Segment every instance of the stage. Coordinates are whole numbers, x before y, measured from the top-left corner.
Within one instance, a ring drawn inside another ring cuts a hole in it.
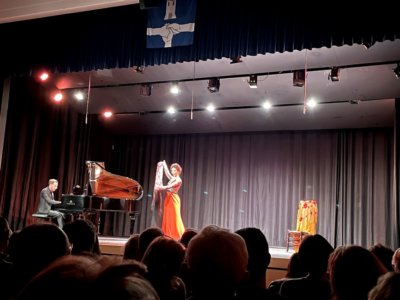
[[[293,252],[292,250],[286,251],[286,248],[276,247],[270,247],[271,261],[267,273],[267,278],[266,280],[268,285],[270,281],[281,278],[285,277],[286,272],[289,259]],[[102,254],[107,255],[113,255],[122,256],[124,251],[124,246],[128,239],[127,237],[119,237],[99,236],[99,241],[100,247]]]

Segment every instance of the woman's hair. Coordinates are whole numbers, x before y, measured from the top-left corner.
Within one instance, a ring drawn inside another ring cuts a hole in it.
[[[180,173],[182,173],[182,167],[177,163],[173,163],[170,168],[172,168],[170,169],[174,168]]]
[[[389,272],[379,277],[377,285],[369,292],[369,300],[383,300],[400,299],[400,273],[394,272]]]
[[[386,273],[386,269],[376,256],[365,248],[355,245],[350,245],[346,246],[338,246],[330,256],[328,264],[329,268],[331,286],[333,295],[332,299],[367,299],[369,291],[377,284],[378,277]]]

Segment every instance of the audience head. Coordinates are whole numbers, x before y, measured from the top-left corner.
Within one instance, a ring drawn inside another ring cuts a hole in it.
[[[164,236],[160,236],[153,240],[148,247],[142,259],[142,261],[147,267],[150,274],[156,274],[156,276],[171,277],[178,274],[181,265],[184,259],[185,253],[185,249],[183,245],[175,240],[171,238]]]
[[[182,244],[187,248],[190,241],[196,234],[197,236],[197,231],[193,229],[189,228],[186,228],[180,239],[180,243]]]
[[[139,252],[140,260],[139,258],[140,261],[150,243],[156,238],[164,235],[163,230],[157,227],[150,227],[141,232],[139,236]]]
[[[400,274],[400,248],[398,248],[394,253],[392,259],[392,266],[395,272],[399,272]]]
[[[72,247],[71,254],[75,255],[85,253],[83,252],[90,253],[95,253],[96,240],[98,239],[95,226],[91,221],[83,219],[77,219],[70,223],[68,223],[63,226],[63,230],[67,235]]]
[[[370,251],[381,261],[388,271],[393,271],[392,263],[392,259],[394,252],[391,248],[385,246],[379,243],[370,247],[368,250]]]
[[[370,291],[368,300],[396,300],[400,299],[400,273],[393,272],[389,272],[382,276],[378,280],[378,284]]]
[[[71,299],[82,300],[91,298],[91,290],[93,290],[93,283],[98,273],[102,269],[101,265],[96,263],[91,257],[79,256],[75,256],[67,255],[56,260],[33,278],[22,290],[15,299],[18,300],[28,300],[33,299],[50,300],[52,299],[67,300]]]
[[[149,282],[145,278],[147,271],[146,266],[140,262],[130,260],[132,261],[121,263],[117,263],[107,266],[99,275],[95,282],[94,293],[91,298],[94,299],[108,299],[131,300],[159,300],[158,294]]]
[[[65,300],[74,299],[78,300],[95,299],[110,299],[133,300],[141,299],[146,300],[159,300],[158,296],[151,286],[143,277],[146,272],[146,267],[142,264],[138,262],[121,263],[119,258],[104,257],[74,256],[64,256],[51,264],[28,283],[15,299],[18,300],[26,300],[35,299],[48,300],[56,298],[60,300]]]
[[[185,254],[185,248],[181,243],[169,237],[161,236],[153,240],[148,247],[143,257],[142,262],[148,267],[148,273],[147,277],[150,281],[160,297],[163,299],[186,299],[185,285],[180,278],[177,277],[179,273]]]
[[[159,296],[153,287],[150,282],[143,278],[134,276],[123,276],[115,278],[116,277],[109,278],[105,278],[109,280],[104,282],[107,284],[98,284],[97,288],[97,292],[99,295],[99,299],[107,299],[130,300],[159,300]],[[105,279],[103,277],[102,281],[103,283]]]
[[[329,259],[329,263],[330,279],[332,292],[335,298],[340,300],[345,299],[366,299],[370,290],[376,285],[378,278],[386,272],[386,270],[382,263],[368,250],[359,246],[351,245],[349,246],[341,246],[335,249]]]
[[[139,234],[132,234],[127,241],[124,247],[124,250],[123,257],[126,261],[128,259],[140,260],[139,253]]]
[[[330,254],[334,251],[333,247],[330,244],[324,237],[318,234],[306,236],[300,244],[298,253],[301,266],[302,269],[308,273],[313,276],[321,276],[325,274],[327,270],[327,267]]]
[[[265,276],[266,272],[271,260],[271,256],[269,252],[269,246],[267,240],[265,236],[261,230],[257,228],[252,228],[250,227],[237,230],[236,233],[242,237],[245,241],[248,254],[248,262],[247,269],[249,273],[250,278],[254,277],[256,279]]]
[[[300,262],[299,256],[298,252],[296,252],[292,254],[289,260],[287,270],[286,277],[289,278],[299,278],[303,277],[307,275],[307,271],[305,271]]]
[[[17,271],[22,280],[31,278],[47,266],[58,258],[70,253],[69,242],[67,236],[59,227],[54,224],[34,224],[26,227],[21,230],[12,241],[12,260]]]
[[[232,233],[213,224],[202,229],[190,242],[187,249],[187,259],[189,275],[192,281],[193,295],[203,295],[211,290],[220,292],[222,297],[231,295],[237,285],[247,279],[247,271],[248,255],[245,242],[238,234]]]

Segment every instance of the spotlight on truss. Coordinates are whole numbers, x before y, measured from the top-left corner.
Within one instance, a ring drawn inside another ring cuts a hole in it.
[[[150,96],[152,91],[152,86],[149,84],[142,84],[140,87],[140,95],[143,96]]]
[[[305,82],[306,74],[305,70],[295,70],[293,73],[293,86],[302,87],[304,86]]]
[[[208,87],[207,87],[210,92],[213,93],[218,92],[220,87],[220,82],[219,78],[212,78],[210,79],[209,79],[208,83]]]
[[[250,75],[250,77],[248,83],[250,88],[257,88],[257,75]]]
[[[332,67],[332,68],[328,76],[328,80],[329,78],[332,82],[336,81],[339,81],[339,77],[340,69],[337,67]]]

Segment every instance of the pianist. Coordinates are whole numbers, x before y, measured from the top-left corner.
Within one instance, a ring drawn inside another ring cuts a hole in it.
[[[61,204],[61,201],[54,200],[54,192],[57,190],[58,186],[58,181],[55,179],[50,179],[47,187],[43,188],[40,194],[40,199],[39,206],[37,212],[37,213],[42,214],[47,214],[48,216],[52,216],[57,217],[58,226],[61,228],[63,227],[63,222],[64,214],[58,211],[52,210],[51,209],[51,205],[57,204]]]

